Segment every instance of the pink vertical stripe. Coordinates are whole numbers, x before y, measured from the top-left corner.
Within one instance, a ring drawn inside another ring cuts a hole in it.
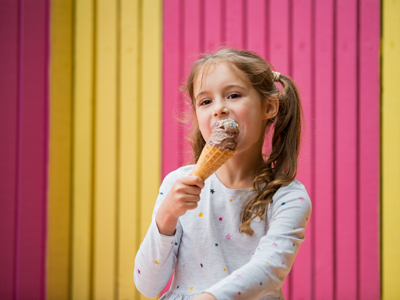
[[[203,28],[201,25],[201,21],[202,1],[198,0],[185,0],[184,3],[183,13],[184,17],[183,46],[183,55],[184,71],[182,79],[186,81],[193,63],[198,59],[203,45],[201,45],[201,38],[203,35]],[[183,149],[181,165],[188,163],[193,156],[193,152],[189,142],[186,139],[190,131],[189,128],[191,124],[190,122],[187,126],[183,127],[181,138],[181,142],[183,146]],[[191,107],[185,104],[184,103],[182,108],[187,114],[191,114]],[[186,100],[190,102],[190,98]]]
[[[313,153],[314,135],[312,106],[313,102],[312,95],[312,84],[313,76],[312,72],[313,62],[312,52],[313,43],[312,20],[313,20],[311,0],[304,0],[300,1],[293,1],[293,40],[292,44],[293,66],[293,71],[292,75],[301,92],[301,98],[305,121],[305,127],[303,127],[303,135],[302,144],[298,167],[298,174],[297,178],[305,185],[311,198],[314,199],[313,191],[314,189],[312,177],[313,163]],[[313,216],[311,216],[306,234],[306,238],[307,242],[302,245],[292,271],[292,284],[291,299],[308,299],[312,293],[312,284],[313,280],[312,275],[312,228],[314,223]]]
[[[358,226],[359,236],[359,280],[359,299],[380,299],[380,285],[379,246],[380,242],[379,235],[379,197],[380,151],[379,147],[380,141],[380,89],[379,51],[380,39],[380,5],[379,1],[367,0],[369,1],[359,1],[359,17],[360,21],[359,36],[359,120],[359,187],[359,222]]]
[[[262,58],[267,59],[268,55],[269,31],[269,19],[267,14],[268,12],[268,5],[267,1],[261,0],[257,0],[253,1],[247,1],[247,9],[243,12],[246,13],[245,20],[247,21],[247,25],[244,27],[248,30],[245,35],[246,39],[245,40],[247,45],[246,49],[255,53],[261,56]],[[263,153],[267,153],[267,151],[271,149],[271,144],[270,142],[272,129],[271,132],[266,134],[263,149]]]
[[[336,295],[337,299],[357,299],[357,263],[358,259],[357,238],[357,213],[358,209],[357,202],[358,198],[357,189],[358,182],[357,165],[357,119],[358,115],[357,106],[357,20],[357,0],[348,1],[337,0],[336,30],[337,34],[336,47],[336,133],[335,141],[336,145],[336,238],[336,246],[335,250],[336,256]]]
[[[179,109],[183,100],[179,89],[181,82],[182,73],[180,68],[182,51],[180,35],[180,30],[182,26],[180,19],[181,14],[179,0],[173,0],[164,2],[163,9],[163,18],[164,22],[163,27],[163,79],[162,126],[162,178],[172,171],[176,169],[180,166],[180,152],[179,141],[180,143],[179,129],[182,125],[177,121],[176,117],[179,117]]]
[[[47,150],[47,124],[48,120],[47,105],[48,95],[47,91],[48,71],[48,9],[49,3],[45,0],[32,2],[28,1],[20,2],[20,22],[21,29],[20,36],[19,101],[18,124],[19,129],[18,136],[18,184],[17,201],[18,205],[17,212],[17,244],[16,253],[17,257],[16,270],[16,298],[45,299],[45,272],[46,218]]]
[[[269,28],[269,20],[267,17],[267,1],[263,0],[254,0],[252,1],[247,1],[247,7],[246,11],[247,15],[245,18],[247,22],[246,26],[247,30],[245,37],[246,45],[247,45],[246,49],[255,52],[261,56],[265,59],[268,57],[267,48],[269,40],[268,38],[269,34],[268,32]]]
[[[290,14],[289,0],[270,0],[269,5],[270,6],[269,11],[268,17],[270,26],[269,37],[269,59],[276,71],[280,72],[285,75],[290,75],[290,46],[290,37],[291,33],[290,20],[289,16]]]
[[[270,26],[269,29],[269,59],[275,70],[285,75],[290,75],[291,58],[290,55],[290,39],[291,35],[290,8],[288,0],[270,0],[268,17]],[[290,299],[291,296],[290,291],[291,280],[292,274],[290,273],[282,287],[283,295],[284,293],[286,299]]]
[[[239,49],[243,49],[244,45],[244,21],[245,23],[243,9],[244,11],[245,2],[242,0],[227,0],[225,4],[226,17],[225,18],[226,22],[225,26],[226,30],[226,45],[232,47],[238,48]]]
[[[222,34],[223,26],[222,22],[223,4],[221,0],[205,0],[204,19],[202,23],[204,28],[205,34],[204,40],[205,44],[205,52],[208,53],[215,50],[220,47],[222,40]]]
[[[333,209],[334,211],[334,187],[333,182],[334,170],[333,166],[334,158],[333,128],[334,112],[334,58],[334,27],[333,0],[328,1],[315,1],[315,18],[317,26],[315,26],[315,82],[314,86],[315,94],[315,143],[317,148],[315,154],[315,195],[313,199],[313,208],[312,217],[314,224],[314,243],[315,247],[313,287],[313,291],[314,299],[321,299],[334,300],[334,242],[333,238],[334,228]]]
[[[0,89],[1,93],[0,108],[0,208],[1,213],[0,224],[0,243],[1,247],[0,264],[0,298],[5,299],[14,299],[15,272],[15,268],[16,216],[16,187],[17,165],[17,134],[18,112],[18,23],[18,10],[19,6],[17,1],[9,0],[0,2],[0,20],[1,24],[0,29]]]
[[[171,1],[165,1],[163,7],[163,75],[163,100],[162,105],[163,109],[162,114],[162,166],[161,175],[163,180],[167,174],[180,167],[181,162],[180,155],[181,150],[179,146],[180,140],[180,128],[181,124],[177,121],[176,117],[180,118],[179,111],[183,100],[179,89],[183,72],[181,67],[182,43],[180,36],[182,25],[181,5],[179,0],[173,0]],[[168,291],[172,281],[172,276],[163,290],[162,289],[161,295]]]

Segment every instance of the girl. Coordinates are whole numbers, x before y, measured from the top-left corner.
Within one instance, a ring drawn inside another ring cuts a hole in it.
[[[311,213],[311,202],[304,185],[295,179],[301,138],[302,110],[298,91],[291,79],[271,70],[270,64],[251,52],[232,49],[223,49],[209,55],[204,56],[194,64],[184,90],[189,93],[193,110],[194,124],[191,138],[196,163],[216,121],[230,118],[239,124],[240,132],[237,137],[237,153],[205,181],[190,175],[195,165],[187,165],[168,174],[161,185],[155,206],[151,225],[135,258],[134,279],[137,289],[147,297],[155,297],[165,286],[174,270],[174,276],[170,290],[160,299],[284,299],[281,287],[292,266],[304,238],[305,228]],[[271,152],[263,158],[262,150],[265,134],[274,125]],[[281,93],[275,82],[279,82],[284,87]]]

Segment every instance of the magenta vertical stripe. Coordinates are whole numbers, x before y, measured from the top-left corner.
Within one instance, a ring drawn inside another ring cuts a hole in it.
[[[243,12],[244,8],[244,0],[226,0],[225,6],[225,10],[226,14],[225,17],[226,25],[225,23],[226,35],[226,45],[231,47],[235,47],[241,50],[244,46],[244,16]]]
[[[246,2],[246,9],[242,12],[246,14],[245,19],[248,24],[244,27],[248,30],[245,35],[245,44],[247,45],[246,49],[255,53],[266,59],[268,58],[269,28],[269,22],[267,6],[267,1],[261,0],[255,0]],[[270,139],[266,134],[263,150],[263,153],[266,153],[271,147]]]
[[[379,56],[380,34],[380,1],[369,0],[367,1],[359,1],[359,50],[358,54],[359,62],[359,104],[359,163],[359,200],[357,209],[359,209],[359,222],[358,226],[359,236],[359,261],[358,278],[359,299],[380,299],[380,285],[379,246],[380,242],[379,235],[379,219],[377,218],[379,210],[380,150],[379,146],[380,140],[380,107],[379,103],[380,97],[379,83],[380,84]]]
[[[18,1],[9,0],[0,2],[0,63],[1,67],[0,72],[0,168],[0,209],[1,213],[0,224],[0,243],[1,247],[0,264],[0,299],[14,299],[14,285],[15,271],[14,267],[15,257],[16,223],[16,191],[17,147],[18,85]]]
[[[205,46],[205,52],[215,51],[217,47],[221,47],[223,26],[222,23],[222,12],[224,8],[222,6],[223,4],[221,0],[205,0],[204,17],[202,24],[204,24],[204,28],[205,34],[204,38]]]
[[[189,74],[191,67],[196,59],[197,60],[202,47],[201,42],[203,34],[203,29],[200,22],[201,19],[202,1],[198,0],[184,0],[183,11],[184,21],[183,28],[184,26],[183,35],[183,79],[186,80]],[[185,139],[190,131],[189,128],[191,124],[190,122],[187,126],[182,127],[181,142],[183,146],[183,152],[181,155],[181,165],[189,162],[193,156],[192,153],[192,149],[189,142]],[[191,113],[191,109],[187,104],[183,104],[182,110],[188,115]],[[190,98],[186,100],[190,102]]]
[[[46,0],[40,1],[21,1],[20,12],[21,29],[20,37],[19,100],[18,124],[19,129],[18,138],[18,186],[17,199],[18,205],[17,214],[17,247],[16,251],[17,259],[16,270],[17,274],[16,289],[16,298],[45,299],[45,254],[46,232],[46,188],[47,156],[47,83],[48,53],[47,49],[48,31],[48,4]]]
[[[163,10],[163,52],[163,82],[162,87],[163,91],[162,114],[162,167],[161,172],[162,180],[169,173],[179,167],[183,161],[180,158],[181,151],[180,142],[180,127],[182,126],[177,120],[183,99],[179,90],[182,74],[182,50],[181,29],[183,29],[182,22],[182,17],[180,0],[164,1]],[[172,280],[172,276],[171,278],[161,294],[165,293],[169,288]]]
[[[247,7],[246,11],[247,15],[245,18],[247,21],[247,31],[245,35],[246,39],[247,50],[254,51],[265,59],[267,59],[268,55],[267,47],[269,40],[268,38],[269,34],[269,20],[267,17],[267,1],[263,0],[255,0],[253,1],[247,1]]]
[[[179,158],[180,150],[179,144],[180,140],[179,133],[179,128],[181,126],[175,117],[179,117],[178,110],[183,99],[179,91],[180,82],[182,76],[180,67],[181,61],[181,50],[180,29],[182,27],[179,16],[182,15],[180,9],[179,0],[173,0],[164,2],[163,11],[163,18],[164,22],[163,29],[163,81],[162,126],[162,151],[163,155],[162,160],[162,179],[170,172],[178,168],[181,163]]]
[[[289,0],[270,0],[269,5],[270,7],[268,17],[270,26],[269,37],[270,42],[269,45],[269,59],[275,70],[283,74],[290,75],[290,70],[289,66],[290,62],[289,51],[290,28],[289,13]]]
[[[336,30],[337,34],[336,49],[336,98],[336,149],[337,153],[336,166],[336,182],[337,186],[336,211],[336,268],[337,299],[357,299],[357,215],[357,187],[358,183],[357,170],[357,87],[357,23],[358,19],[357,12],[357,0],[349,1],[337,0]]]
[[[290,50],[291,25],[290,16],[290,4],[289,0],[269,0],[269,11],[268,15],[269,25],[269,59],[275,70],[285,75],[290,75],[290,67],[291,63]],[[291,299],[290,287],[292,274],[290,273],[282,287],[282,291],[287,299]]]
[[[303,0],[301,1],[293,1],[293,40],[292,44],[293,66],[292,76],[297,85],[300,87],[302,104],[305,121],[305,127],[303,127],[303,136],[301,152],[299,159],[298,172],[297,178],[306,186],[311,199],[314,199],[313,189],[314,190],[312,177],[313,163],[312,149],[313,143],[313,123],[314,117],[312,113],[312,71],[313,61],[311,49],[315,46],[313,45],[312,18],[313,18],[311,0]],[[292,271],[292,284],[291,299],[308,299],[312,293],[312,262],[311,249],[313,237],[312,230],[314,223],[313,217],[311,217],[308,226],[306,236],[307,242],[302,245],[295,264]]]
[[[315,96],[315,142],[316,146],[315,159],[315,194],[313,200],[313,212],[312,212],[314,239],[313,241],[315,246],[313,288],[314,299],[319,299],[334,300],[334,246],[333,242],[334,224],[333,216],[334,204],[334,187],[333,182],[334,170],[333,166],[334,158],[333,128],[334,112],[333,108],[334,106],[334,47],[334,27],[333,0],[328,1],[315,1],[315,18],[317,26],[315,26],[315,82],[314,86]]]
[[[42,193],[43,204],[42,208],[43,220],[42,231],[43,229],[42,251],[43,271],[42,283],[43,297],[44,300],[46,298],[47,284],[47,267],[46,269],[47,253],[48,221],[48,199],[49,177],[48,168],[50,159],[49,155],[50,123],[50,103],[49,99],[50,87],[50,73],[49,75],[50,66],[50,0],[43,0],[45,5],[44,10],[44,40],[43,42],[45,47],[44,52],[44,60],[43,64],[44,68],[44,93],[43,97],[44,105],[43,119],[44,123],[44,140],[43,145],[44,149],[43,174],[43,189]]]

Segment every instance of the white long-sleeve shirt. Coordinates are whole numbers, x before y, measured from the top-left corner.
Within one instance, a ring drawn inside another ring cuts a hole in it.
[[[184,300],[191,299],[203,292],[207,292],[219,299],[284,299],[281,287],[292,266],[301,244],[305,238],[305,229],[311,213],[311,202],[304,185],[296,179],[276,192],[266,214],[266,220],[254,219],[250,224],[255,233],[251,236],[238,231],[241,224],[240,214],[243,203],[254,195],[252,192],[242,196],[243,192],[253,189],[229,189],[220,182],[215,173],[207,179],[200,195],[200,201],[196,209],[188,211],[178,219],[176,231],[174,236],[161,235],[155,221],[157,210],[177,179],[189,175],[195,166],[189,165],[178,169],[167,175],[161,185],[153,213],[151,224],[135,259],[134,278],[137,289],[144,295],[151,298],[159,294],[166,284],[174,271],[174,277],[169,291],[162,296],[163,300],[179,299]]]

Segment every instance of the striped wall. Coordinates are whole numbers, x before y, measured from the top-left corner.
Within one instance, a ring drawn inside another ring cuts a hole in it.
[[[51,111],[49,219],[47,299],[142,299],[133,283],[133,270],[135,254],[148,228],[160,181],[161,157],[161,1],[104,1],[53,1],[52,6],[51,26],[52,30]]]
[[[399,22],[400,6],[396,1],[356,0],[251,0],[125,0],[113,1],[101,0],[19,1],[2,0],[0,6],[0,141],[0,298],[6,299],[145,299],[134,287],[132,275],[135,254],[148,228],[160,180],[167,174],[191,159],[191,149],[185,138],[188,126],[175,121],[190,111],[178,89],[199,53],[211,51],[222,45],[252,50],[271,61],[277,71],[291,76],[300,87],[306,121],[298,178],[306,186],[313,201],[313,212],[306,238],[292,271],[283,287],[286,299],[386,299],[400,298],[398,281],[400,270],[399,204],[396,196],[400,174],[397,149],[400,144],[398,69]]]

